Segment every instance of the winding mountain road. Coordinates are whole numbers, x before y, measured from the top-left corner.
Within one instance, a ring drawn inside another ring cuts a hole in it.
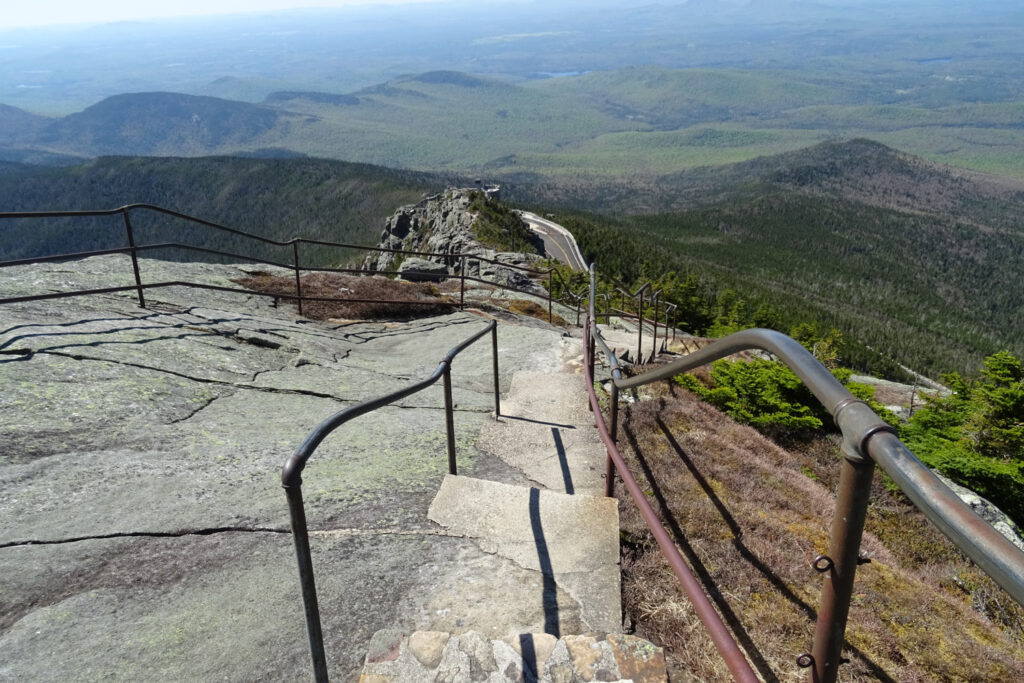
[[[523,211],[519,214],[532,230],[542,238],[548,255],[578,270],[587,270],[588,268],[575,240],[569,231],[562,226],[530,212]]]

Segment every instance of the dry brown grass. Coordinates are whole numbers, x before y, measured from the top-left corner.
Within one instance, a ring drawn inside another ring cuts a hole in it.
[[[302,297],[318,297],[372,300],[372,304],[347,301],[303,301],[303,314],[310,318],[321,320],[334,319],[362,320],[367,319],[423,316],[451,311],[456,301],[440,294],[437,288],[431,284],[403,282],[379,276],[358,276],[335,273],[316,273],[301,276]],[[264,272],[256,272],[234,282],[258,292],[295,296],[295,278],[274,276]],[[281,299],[294,306],[295,299]]]
[[[634,475],[760,675],[769,681],[806,681],[806,672],[795,665],[796,656],[810,649],[822,578],[809,565],[827,546],[837,454],[828,439],[806,444],[803,452],[792,454],[676,387],[667,387],[659,397],[630,406],[624,412],[620,443]],[[969,595],[958,588],[954,575],[970,582],[978,579],[961,556],[916,514],[888,495],[880,482],[862,548],[873,560],[858,570],[845,654],[852,661],[841,670],[841,680],[929,681],[933,680],[996,681],[1024,680],[1024,649],[1011,635],[971,607]],[[667,648],[670,670],[683,679],[684,672],[705,680],[728,680],[727,672],[631,501],[622,501],[621,510],[623,545],[623,589],[625,608],[640,634]]]
[[[511,312],[532,317],[548,323],[548,312],[547,308],[533,301],[524,299],[512,299],[507,302],[507,307]],[[570,328],[570,323],[557,314],[552,313],[551,320],[551,324],[565,328]]]

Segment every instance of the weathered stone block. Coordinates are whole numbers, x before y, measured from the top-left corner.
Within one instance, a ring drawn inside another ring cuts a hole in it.
[[[402,631],[394,629],[383,629],[378,631],[373,635],[369,644],[368,651],[366,658],[366,663],[373,663],[396,660],[399,656],[400,646],[404,635]]]
[[[448,277],[448,269],[444,264],[436,263],[419,258],[411,257],[404,260],[399,268],[400,277],[404,280],[411,281],[430,281],[437,282],[442,281]]]
[[[440,663],[445,645],[449,641],[450,634],[438,631],[417,631],[410,636],[408,642],[408,649],[424,667],[430,669],[435,669]]]
[[[666,680],[667,672],[663,649],[654,645],[648,641],[634,636],[619,634],[608,634],[607,641],[611,647],[622,679],[631,679],[636,683],[659,683]]]

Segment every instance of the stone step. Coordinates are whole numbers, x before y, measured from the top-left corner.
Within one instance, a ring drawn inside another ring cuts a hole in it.
[[[544,605],[544,631],[558,632],[560,613],[557,595],[564,590],[579,607],[579,614],[587,630],[609,632],[621,630],[618,508],[616,499],[599,496],[579,496],[447,474],[429,509],[428,518],[446,528],[448,534],[472,539],[483,551],[507,558],[520,567],[538,573],[535,581]],[[499,612],[506,607],[508,595],[492,595],[493,611]],[[489,632],[489,624],[467,623],[466,627]]]
[[[582,369],[582,360],[575,357],[566,361],[566,372],[551,372],[544,368],[516,373],[502,402],[502,417],[484,425],[477,447],[492,453],[523,474],[540,488],[575,494],[604,496],[605,450],[587,407],[585,383],[581,372],[569,372]]]
[[[622,327],[617,323],[613,325],[597,325],[606,343],[620,361],[636,361],[638,334],[635,324],[627,321],[621,321]],[[645,324],[642,345],[643,362],[651,361],[653,327]],[[666,329],[659,325],[657,347],[659,352],[665,349],[666,345],[665,337]]]
[[[630,635],[597,633],[559,637],[545,633],[518,634],[497,640],[488,639],[474,630],[457,635],[437,631],[417,631],[407,636],[399,630],[380,630],[373,636],[359,683],[478,683],[571,683],[595,681],[613,681],[639,683],[663,683],[668,680],[663,650],[645,640]]]

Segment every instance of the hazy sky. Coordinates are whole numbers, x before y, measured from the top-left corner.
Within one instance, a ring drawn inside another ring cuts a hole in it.
[[[361,4],[407,4],[411,2],[428,2],[437,0],[171,0],[164,2],[152,2],[145,0],[13,0],[0,0],[0,29],[28,26],[75,23],[97,23],[122,20],[130,20],[290,9],[305,7],[338,7]]]

